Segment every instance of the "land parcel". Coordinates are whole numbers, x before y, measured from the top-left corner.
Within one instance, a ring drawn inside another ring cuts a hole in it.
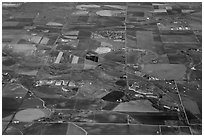
[[[140,49],[145,49],[153,51],[155,50],[154,43],[153,35],[152,31],[136,31],[137,42],[136,47]]]
[[[149,74],[151,76],[158,78],[162,80],[183,80],[184,77],[186,73],[186,69],[185,65],[181,64],[147,64],[142,66],[142,72]]]
[[[21,54],[22,55],[23,54],[27,56],[33,55],[34,51],[35,53],[36,48],[34,44],[9,44],[8,47],[10,49],[15,53]]]
[[[180,35],[176,34],[178,35],[161,35],[162,42],[167,43],[183,43],[194,44],[198,43],[198,41],[195,36],[196,35],[189,34],[191,35]]]

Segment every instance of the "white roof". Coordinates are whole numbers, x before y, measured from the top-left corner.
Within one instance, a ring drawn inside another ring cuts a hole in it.
[[[49,22],[45,25],[50,26],[63,26],[63,24],[55,22]]]
[[[62,57],[63,53],[63,52],[60,51],[54,63],[59,63]]]
[[[83,11],[80,10],[75,12],[71,13],[74,15],[84,15],[88,14],[88,11]]]
[[[69,36],[65,35],[64,37],[70,39],[77,39],[77,36]]]
[[[56,81],[55,85],[59,86],[60,84],[61,86],[62,81]]]
[[[46,37],[42,37],[44,38],[40,41],[40,44],[47,44],[49,40],[50,39]]]
[[[100,8],[100,6],[98,5],[90,4],[88,5],[77,5],[76,8],[77,9],[83,10],[87,8]]]
[[[66,85],[70,82],[67,80],[63,80],[63,83],[61,84]]]
[[[107,53],[111,51],[112,50],[108,47],[98,47],[95,51],[96,53],[101,54]]]
[[[65,35],[78,35],[79,31],[69,31],[64,34]]]
[[[113,8],[121,9],[125,10],[126,8],[126,6],[114,5],[103,5],[105,6]]]
[[[154,9],[154,11],[152,12],[158,13],[167,12],[167,10],[165,9]]]
[[[99,10],[101,11],[97,11],[96,14],[102,16],[113,16],[113,12],[110,10]]]
[[[70,87],[75,87],[76,86],[74,82],[72,81],[70,81],[69,84]]]
[[[73,56],[71,64],[72,63],[73,64],[77,64],[79,59],[79,57],[77,56]]]

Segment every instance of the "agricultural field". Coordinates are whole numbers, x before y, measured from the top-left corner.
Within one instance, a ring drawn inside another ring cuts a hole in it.
[[[161,2],[50,2],[2,2],[2,135],[9,135],[202,135],[202,129],[202,7],[202,2],[187,3],[183,2],[175,3]]]

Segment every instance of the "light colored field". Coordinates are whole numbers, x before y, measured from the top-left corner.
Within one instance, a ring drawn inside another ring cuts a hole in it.
[[[23,53],[27,55],[32,55],[33,53],[37,48],[36,49],[35,45],[31,44],[9,44],[9,46],[12,50],[13,52],[18,53]]]
[[[186,73],[186,69],[185,65],[181,64],[147,64],[143,66],[142,72],[146,73],[150,75],[158,78],[164,80],[182,80]]]
[[[27,109],[17,112],[14,118],[14,119],[18,120],[22,122],[32,122],[34,120],[41,119],[39,118],[45,117],[47,116],[46,112],[42,111],[44,110],[38,109],[34,109],[28,108],[30,109]]]
[[[138,101],[133,101],[122,103],[120,103],[117,107],[113,109],[113,111],[128,112],[159,112],[158,110],[152,107],[152,103],[150,101],[146,100],[136,100]]]
[[[124,42],[120,42],[114,41],[110,39],[106,38],[93,38],[96,40],[102,43],[100,44],[103,46],[105,46],[101,44],[107,43],[109,43],[105,45],[107,46],[105,47],[109,47],[113,49],[116,50],[120,49],[125,47],[125,43]],[[109,44],[109,46],[107,45]]]

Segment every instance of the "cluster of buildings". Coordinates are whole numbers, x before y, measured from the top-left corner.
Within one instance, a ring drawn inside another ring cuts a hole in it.
[[[3,8],[17,8],[21,6],[23,4],[19,2],[3,2],[2,5]]]
[[[125,32],[123,31],[107,30],[103,31],[97,31],[96,33],[100,34],[102,36],[106,37],[115,41],[124,41],[125,39]]]
[[[39,87],[37,86],[49,85],[47,86],[51,85],[49,86],[53,85],[58,86],[63,86],[76,87],[77,86],[75,82],[71,80],[38,80],[40,81],[36,81],[36,85],[35,86]]]

